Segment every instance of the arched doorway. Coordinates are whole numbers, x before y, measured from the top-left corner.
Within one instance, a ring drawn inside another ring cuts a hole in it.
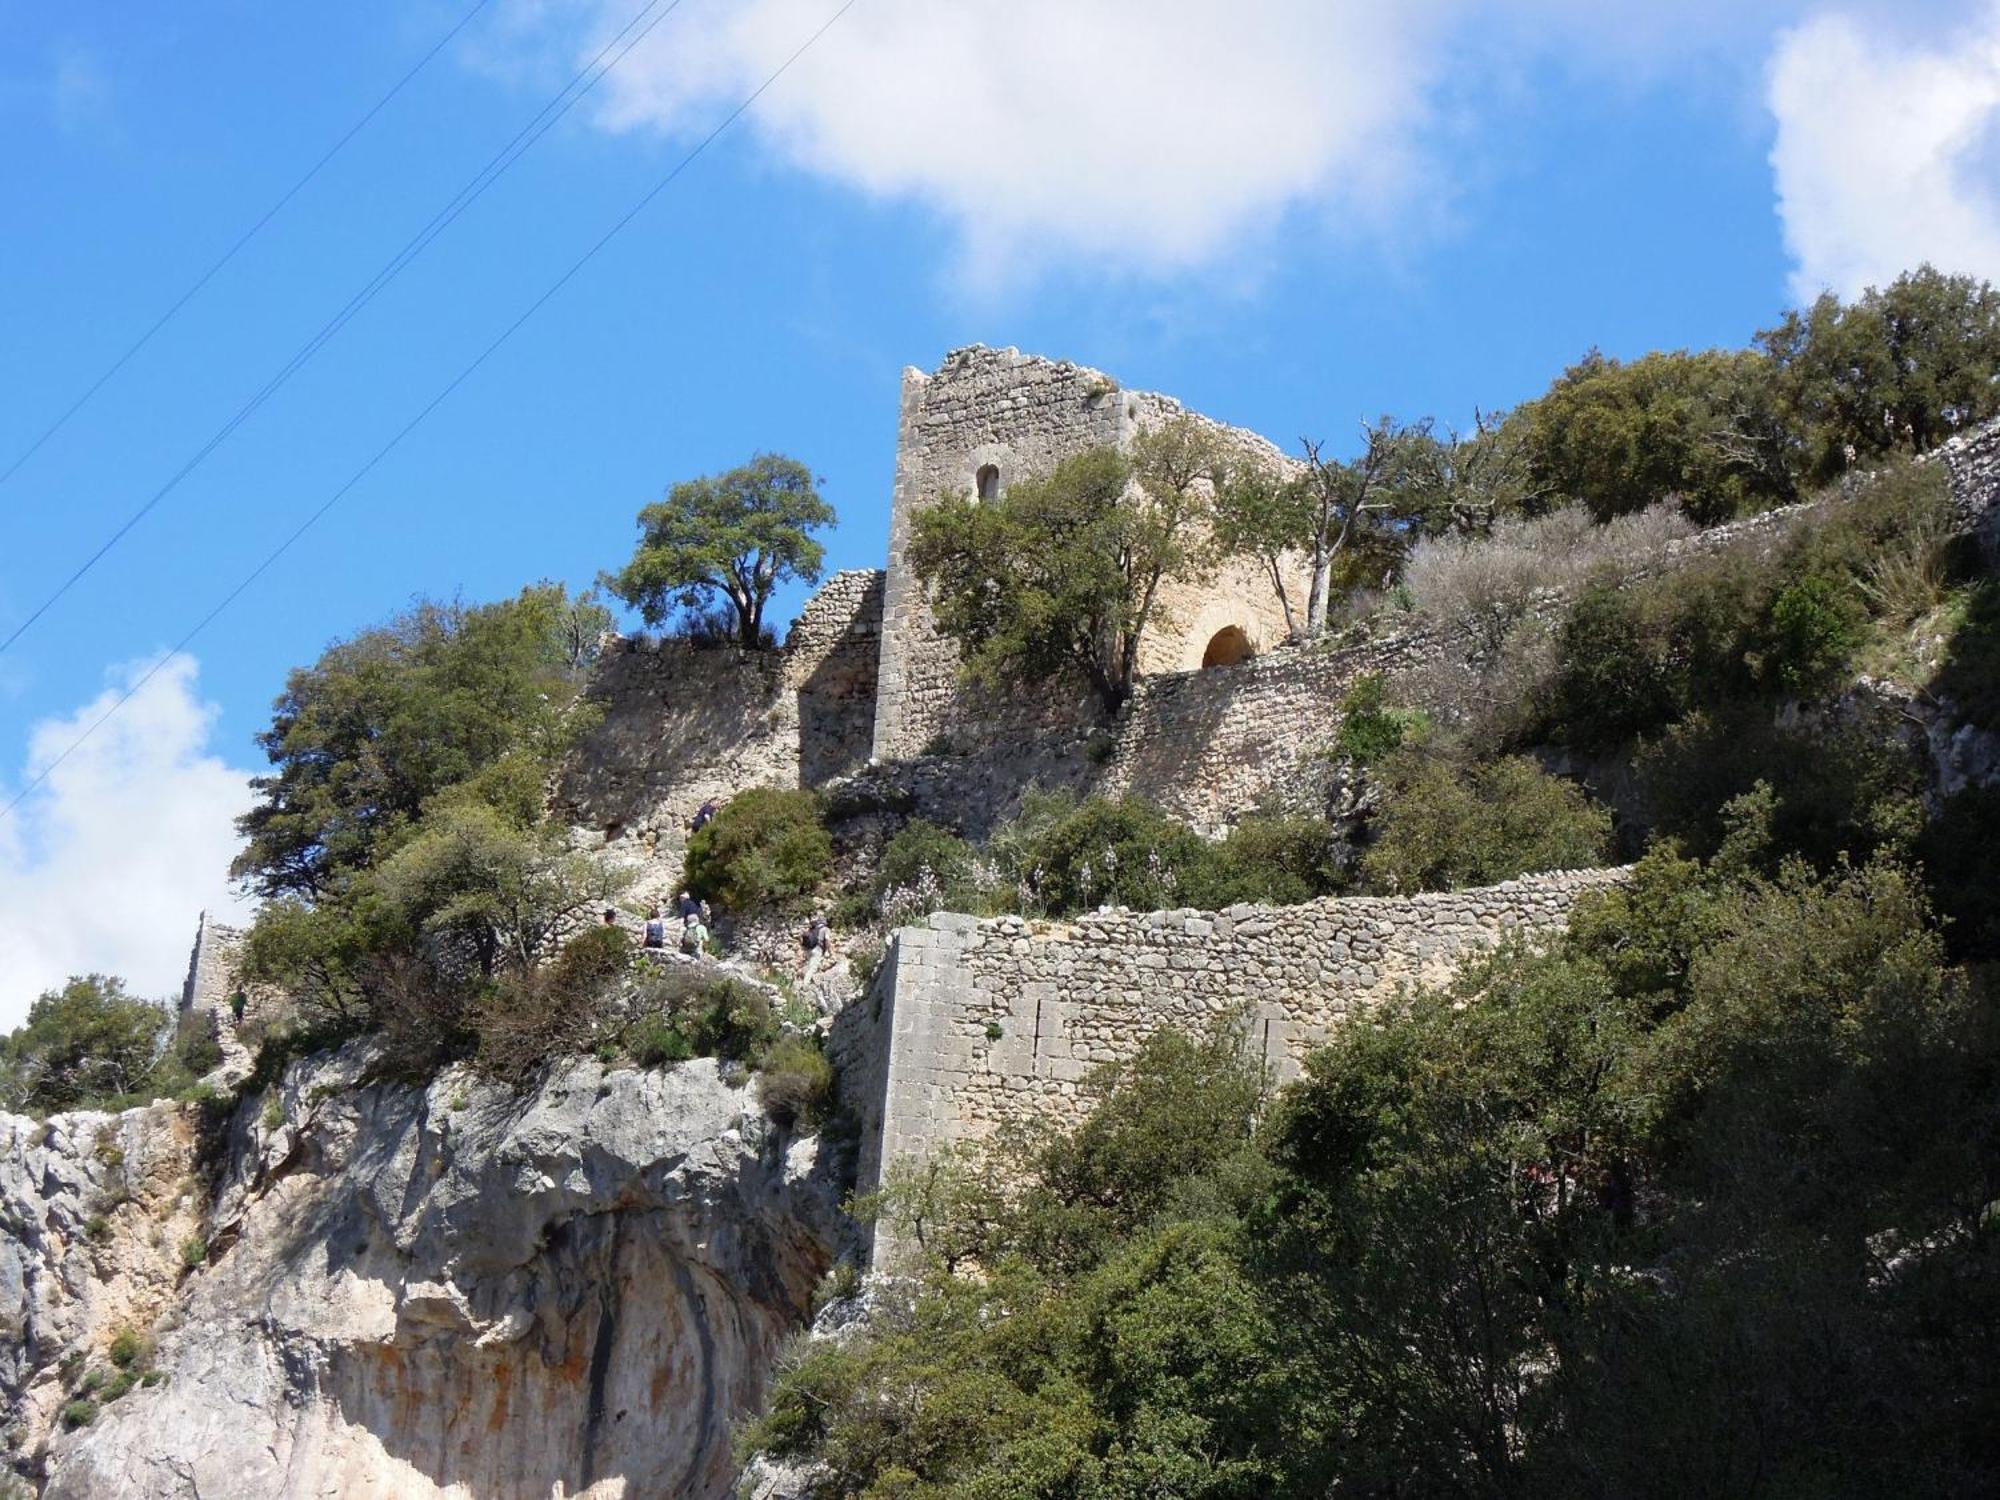
[[[1229,625],[1218,631],[1209,640],[1201,662],[1203,668],[1234,665],[1250,658],[1254,653],[1250,638],[1241,626]]]
[[[997,499],[1000,491],[1000,471],[997,465],[989,463],[981,466],[977,471],[975,479],[975,497],[982,502]]]

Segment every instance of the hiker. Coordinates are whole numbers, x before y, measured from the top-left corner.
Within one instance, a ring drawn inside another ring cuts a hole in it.
[[[676,915],[683,921],[690,917],[701,913],[702,908],[687,890],[682,890],[676,900]]]
[[[704,951],[709,932],[697,911],[684,917],[680,948],[683,953],[693,956],[700,956]]]
[[[800,938],[807,957],[803,979],[804,983],[810,984],[831,950],[830,930],[824,913],[816,911]]]
[[[719,799],[709,798],[700,806],[689,825],[690,834],[698,833],[712,821],[720,810]]]
[[[643,946],[649,950],[664,950],[666,946],[666,925],[661,907],[656,903],[650,910],[644,929]]]
[[[615,907],[607,907],[603,910],[602,923],[607,928],[618,926],[617,913]]]

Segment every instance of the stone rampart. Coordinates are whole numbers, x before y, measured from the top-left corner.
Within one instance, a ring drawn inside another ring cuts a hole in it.
[[[689,821],[702,804],[756,786],[818,786],[864,765],[872,742],[883,578],[879,571],[836,573],[808,603],[779,651],[677,639],[618,638],[608,645],[588,693],[604,716],[567,763],[556,797],[558,812],[569,822],[659,864],[667,881],[677,878]]]
[[[1130,1058],[1147,1037],[1164,1026],[1197,1031],[1225,1015],[1240,1014],[1251,1046],[1279,1080],[1294,1076],[1305,1055],[1337,1026],[1390,998],[1403,986],[1444,981],[1465,960],[1513,933],[1547,932],[1562,926],[1579,895],[1620,881],[1622,869],[1541,874],[1482,889],[1399,898],[1332,898],[1289,907],[1237,906],[1221,912],[1100,913],[1057,924],[941,914],[897,934],[869,1007],[887,1046],[849,1089],[866,1122],[880,1121],[879,1144],[864,1144],[862,1187],[874,1187],[886,1165],[951,1143],[984,1139],[1004,1122],[1040,1113],[1071,1116],[1084,1106],[1081,1084],[1094,1067]]]

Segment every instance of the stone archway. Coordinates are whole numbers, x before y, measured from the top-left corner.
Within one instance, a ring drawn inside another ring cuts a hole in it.
[[[1217,631],[1208,642],[1201,660],[1201,668],[1234,665],[1250,658],[1255,653],[1249,634],[1240,625],[1230,624]]]

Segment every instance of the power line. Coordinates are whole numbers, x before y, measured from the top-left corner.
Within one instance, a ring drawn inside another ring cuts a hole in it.
[[[683,2],[672,0],[656,12],[661,0],[646,0],[639,10],[495,155],[330,318],[237,411],[0,642],[0,654],[7,651],[129,533],[333,339],[342,329],[519,160],[641,41]]]
[[[93,381],[0,473],[1,487],[59,431],[109,382],[323,170],[491,1],[476,0],[469,10],[435,43],[259,217]]]
[[[421,409],[253,568],[235,586],[96,719],[28,781],[0,812],[2,822],[43,782],[242,595],[548,303],[576,277],[739,118],[860,1],[846,1],[658,180],[550,285],[426,403]]]

